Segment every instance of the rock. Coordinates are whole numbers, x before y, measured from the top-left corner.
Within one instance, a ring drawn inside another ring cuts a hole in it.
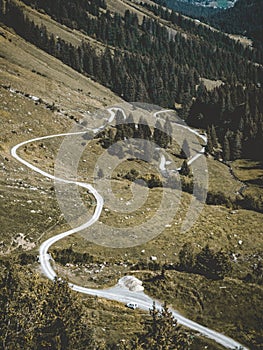
[[[142,281],[133,276],[123,276],[118,282],[118,284],[120,287],[130,289],[128,290],[136,292],[140,291],[143,291],[144,289],[144,287],[142,285]]]

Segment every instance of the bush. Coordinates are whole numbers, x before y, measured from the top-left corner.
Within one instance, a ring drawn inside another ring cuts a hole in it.
[[[203,275],[208,278],[216,280],[219,279],[223,279],[232,269],[230,259],[228,255],[221,251],[217,252],[212,251],[207,244],[201,251],[201,252],[196,255],[196,262],[194,267],[194,271],[199,274]]]
[[[68,264],[66,263],[79,264],[83,264],[92,263],[94,260],[93,256],[88,253],[83,253],[75,252],[71,247],[66,249],[58,250],[54,250],[53,252],[54,260],[59,263],[63,265]]]

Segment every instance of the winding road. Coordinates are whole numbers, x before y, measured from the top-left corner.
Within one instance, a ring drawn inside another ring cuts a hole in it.
[[[97,204],[93,216],[85,223],[78,227],[69,230],[51,238],[41,244],[39,252],[39,259],[43,273],[50,279],[54,280],[57,276],[51,265],[50,256],[48,253],[49,248],[55,243],[68,236],[81,231],[93,225],[100,217],[103,207],[103,197],[89,184],[58,178],[38,168],[20,157],[17,153],[19,148],[33,142],[40,141],[53,138],[62,137],[70,135],[85,134],[87,130],[79,132],[59,134],[46,136],[33,139],[19,143],[11,149],[11,155],[19,162],[23,164],[32,170],[50,179],[67,184],[75,184],[86,189],[95,197]],[[152,306],[154,300],[141,291],[139,292],[133,292],[118,285],[108,289],[101,290],[86,288],[70,283],[69,284],[70,288],[75,291],[80,293],[87,294],[118,301],[123,303],[134,302],[138,303],[140,308],[148,311]],[[188,319],[184,317],[174,310],[171,309],[172,313],[179,323],[213,340],[229,349],[234,349],[241,348],[245,350],[249,350],[248,349],[236,341],[218,332],[212,330]],[[111,122],[114,118],[116,111],[120,108],[109,108],[110,117],[108,122]],[[201,135],[196,131],[184,126],[180,125],[180,127],[188,128],[188,130],[202,138],[205,142],[205,137]],[[202,155],[203,150],[192,158],[189,162],[192,162]],[[106,126],[103,126],[98,129],[93,129],[94,133],[103,129]],[[160,309],[162,307],[160,303],[156,301],[156,307]],[[158,113],[163,113],[168,111],[159,111]],[[162,163],[166,162],[162,158]]]

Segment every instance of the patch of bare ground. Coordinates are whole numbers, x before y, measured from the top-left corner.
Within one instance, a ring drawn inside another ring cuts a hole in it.
[[[201,79],[201,80],[204,84],[208,91],[211,91],[216,88],[222,85],[223,83],[224,85],[223,81],[219,80],[212,80],[204,78]]]
[[[252,47],[253,45],[253,41],[250,39],[246,37],[238,35],[232,34],[228,34],[229,37],[234,40],[239,42],[240,43],[245,46]]]

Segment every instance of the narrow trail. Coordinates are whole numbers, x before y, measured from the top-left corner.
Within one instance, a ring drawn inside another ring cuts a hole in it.
[[[86,130],[81,132],[57,134],[31,139],[18,144],[11,149],[11,155],[19,162],[23,164],[30,169],[50,179],[67,184],[74,184],[84,188],[95,197],[97,204],[93,216],[85,223],[78,227],[74,228],[50,238],[41,244],[39,251],[39,259],[43,273],[51,280],[54,280],[57,276],[51,265],[50,258],[48,251],[53,244],[68,236],[81,231],[93,225],[100,217],[104,203],[103,198],[92,185],[86,183],[59,178],[40,169],[20,157],[17,153],[19,148],[33,142],[54,138],[72,135],[78,135],[85,134]],[[81,293],[100,297],[125,303],[132,302],[137,302],[140,308],[147,311],[152,307],[154,300],[148,296],[143,292],[132,292],[129,290],[118,285],[111,288],[102,290],[86,288],[70,283],[69,282],[69,287],[73,290]],[[211,339],[229,349],[237,349],[250,350],[238,342],[218,332],[212,330],[188,319],[179,314],[177,311],[171,309],[172,313],[179,323],[201,334],[206,337]],[[116,111],[121,108],[110,108],[108,110],[110,114],[109,122],[113,121]],[[199,153],[189,161],[193,162],[202,155]],[[198,132],[185,126],[188,130],[201,137]],[[162,307],[160,303],[155,301],[158,309]],[[96,134],[97,130],[101,130],[105,127],[103,126],[98,129],[93,130]],[[157,113],[163,113],[168,111],[161,111]]]

